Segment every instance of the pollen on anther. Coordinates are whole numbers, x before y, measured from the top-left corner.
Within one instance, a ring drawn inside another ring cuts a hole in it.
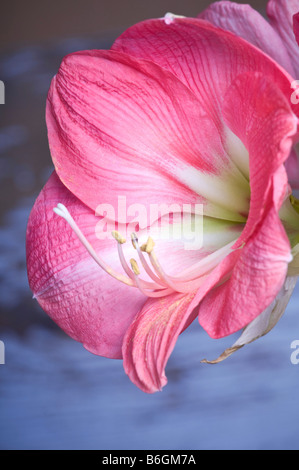
[[[149,236],[147,242],[140,247],[141,251],[145,252],[149,254],[151,253],[153,249],[155,244],[153,239],[150,237]]]
[[[118,231],[112,231],[111,233],[112,235],[118,243],[123,244],[126,242],[126,239],[123,237],[122,236]]]
[[[140,275],[140,271],[137,263],[135,259],[131,259],[130,261],[133,272],[137,275]]]

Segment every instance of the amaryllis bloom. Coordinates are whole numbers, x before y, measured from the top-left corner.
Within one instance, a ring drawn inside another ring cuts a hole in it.
[[[185,18],[167,14],[164,18],[145,21],[130,28],[119,37],[109,51],[97,50],[76,52],[65,57],[50,87],[46,111],[49,144],[55,170],[38,197],[30,215],[27,234],[27,261],[30,286],[39,304],[65,332],[94,354],[123,360],[125,372],[140,389],[149,394],[159,390],[166,384],[165,366],[179,335],[196,319],[212,338],[221,338],[244,329],[239,340],[223,357],[269,331],[281,316],[294,287],[299,268],[298,260],[299,204],[293,195],[286,169],[298,132],[298,106],[290,100],[295,75],[292,70],[241,37],[199,18]],[[169,237],[160,236],[154,227],[157,222],[169,229]],[[151,218],[151,209],[156,206],[171,208]],[[273,16],[279,25],[281,2],[276,1]],[[187,243],[197,230],[203,233],[190,248]],[[102,237],[112,231],[114,237]],[[121,210],[126,202],[127,214]]]

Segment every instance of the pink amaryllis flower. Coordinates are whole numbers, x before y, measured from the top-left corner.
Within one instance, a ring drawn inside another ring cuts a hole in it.
[[[293,288],[298,271],[297,259],[299,222],[298,204],[292,193],[285,167],[297,135],[298,123],[298,106],[290,101],[294,76],[265,53],[242,38],[200,19],[178,17],[168,14],[164,18],[145,21],[130,28],[121,35],[109,51],[95,50],[78,52],[65,57],[51,85],[47,103],[47,121],[49,144],[55,170],[38,197],[29,218],[27,236],[27,261],[30,286],[39,304],[63,330],[93,353],[111,358],[123,359],[124,370],[143,392],[152,393],[166,385],[165,366],[178,337],[195,318],[211,337],[220,338],[246,328],[233,350],[267,332],[280,317]],[[187,226],[190,233],[200,217],[192,208],[202,204],[203,241],[196,247],[187,250],[183,238],[150,236],[152,226],[144,217],[133,224],[117,211],[120,197],[128,206],[149,209],[154,205],[174,206],[178,208],[169,218],[162,216],[162,222],[173,230]],[[99,206],[106,208],[104,219],[107,227],[113,230],[114,239],[99,235]],[[192,224],[187,224],[180,208],[190,207]],[[132,231],[132,243],[124,239],[123,232]]]

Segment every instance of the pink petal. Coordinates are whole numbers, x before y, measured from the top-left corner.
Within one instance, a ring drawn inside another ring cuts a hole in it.
[[[232,32],[245,39],[262,50],[284,67],[291,75],[295,74],[292,64],[291,58],[288,54],[283,42],[276,30],[255,10],[250,5],[244,4],[240,4],[228,1],[222,1],[213,3],[197,17],[204,19],[221,28]]]
[[[125,335],[123,346],[124,368],[133,383],[146,393],[153,393],[160,390],[167,383],[165,368],[169,357],[180,333],[187,328],[197,315],[198,310],[197,306],[207,293],[218,283],[227,277],[236,263],[240,255],[240,250],[236,250],[228,255],[211,273],[197,292],[184,295],[180,294],[174,294],[158,300],[154,299],[149,299],[136,317]]]
[[[129,54],[135,57],[150,60],[154,62],[175,75],[195,93],[204,109],[208,108],[216,120],[221,116],[221,102],[227,88],[239,74],[250,71],[260,72],[278,85],[289,100],[290,94],[290,83],[294,79],[272,59],[261,51],[244,40],[228,31],[222,30],[207,22],[200,19],[186,18],[175,18],[170,22],[162,19],[145,21],[129,28],[114,42],[113,49]]]
[[[239,247],[252,234],[264,216],[264,211],[271,196],[274,206],[278,211],[286,194],[287,188],[287,179],[285,170],[282,165],[289,157],[297,130],[298,120],[293,114],[288,101],[275,84],[259,73],[248,73],[240,75],[228,90],[224,98],[223,112],[227,124],[240,139],[248,150],[250,157],[250,185],[251,191],[249,215],[246,226],[238,242]]]
[[[101,269],[90,256],[66,222],[52,211],[58,202],[65,204],[85,235],[100,255],[115,269],[122,270],[118,260],[116,242],[110,239],[100,240],[95,236],[95,228],[99,220],[89,208],[83,204],[64,187],[54,172],[38,197],[30,215],[27,232],[27,260],[29,285],[40,305],[59,326],[70,336],[81,343],[92,353],[114,358],[121,358],[121,348],[124,334],[136,314],[147,299],[135,288],[129,287],[114,279]]]
[[[209,292],[201,302],[199,310],[199,322],[213,338],[221,337],[231,334],[247,325],[268,307],[280,290],[286,276],[288,263],[291,261],[289,240],[278,216],[278,212],[287,191],[287,178],[283,163],[288,156],[292,145],[292,138],[297,132],[297,120],[292,113],[286,99],[275,85],[259,74],[242,74],[229,89],[225,97],[224,114],[229,126],[244,143],[250,153],[250,176],[251,192],[250,211],[246,226],[235,247],[240,247],[240,256],[232,270],[229,280]]]
[[[123,349],[124,365],[125,372],[128,374],[132,382],[145,392],[149,393],[153,393],[160,390],[167,382],[165,374],[165,366],[179,335],[184,328],[186,323],[195,319],[192,315],[193,305],[192,301],[194,297],[195,293],[186,295],[176,294],[163,298],[159,301],[151,299],[147,301],[145,305],[128,330],[124,339]]]
[[[290,260],[290,244],[275,209],[271,209],[268,213],[261,226],[251,238],[242,250],[240,257],[233,270],[230,279],[225,283],[215,288],[204,297],[199,309],[199,322],[212,338],[217,338],[229,335],[241,329],[251,322],[269,306],[280,290],[284,282],[287,272],[287,267]]]
[[[293,27],[293,15],[299,11],[299,0],[269,0],[267,7],[267,13],[270,20],[270,23],[273,27],[279,34],[288,52],[288,54],[292,61],[295,72],[295,78],[297,78],[299,71],[299,52],[298,45],[296,41],[294,32]]]
[[[57,75],[53,80],[49,94],[47,108],[47,123],[50,148],[56,170],[63,183],[83,202],[95,210],[99,203],[108,203],[117,209],[119,196],[124,196],[128,205],[139,203],[145,205],[167,203],[202,203],[208,201],[211,206],[216,205],[213,215],[217,212],[217,206],[226,205],[229,217],[231,202],[238,205],[237,212],[247,204],[247,194],[237,200],[225,192],[230,191],[230,185],[223,185],[221,174],[225,168],[232,179],[231,185],[241,186],[237,180],[243,177],[237,172],[229,171],[230,161],[223,147],[219,128],[208,108],[203,108],[192,92],[173,75],[151,62],[138,60],[118,52],[90,51],[73,54],[65,58]],[[202,175],[201,193],[197,194],[188,185],[188,178],[183,175],[196,168]],[[210,194],[214,177],[218,179],[221,191]],[[218,197],[213,202],[213,195]]]

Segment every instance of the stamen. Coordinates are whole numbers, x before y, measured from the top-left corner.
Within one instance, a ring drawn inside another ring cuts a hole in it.
[[[131,235],[131,241],[134,248],[135,249],[137,249],[138,245],[138,238],[135,232],[134,231]]]
[[[170,287],[177,292],[186,293],[198,289],[202,284],[207,275],[217,266],[222,259],[224,259],[231,250],[236,240],[235,240],[209,255],[204,258],[191,267],[187,269],[178,277],[171,276],[166,274],[158,260],[153,250],[149,255],[150,260],[153,267],[158,276]],[[186,277],[188,273],[190,277]]]
[[[179,277],[170,276],[166,274],[153,251],[155,243],[151,237],[149,237],[146,243],[139,247],[137,235],[134,233],[131,235],[133,247],[137,249],[139,257],[145,270],[150,277],[157,283],[162,287],[170,289],[170,292],[177,292],[186,293],[197,289],[203,283],[205,276],[206,272],[200,272],[199,276],[198,269],[193,277],[187,279],[183,276]],[[150,260],[155,272],[153,272],[148,264],[145,259],[142,251],[148,253]]]
[[[116,231],[114,231],[111,233],[112,235],[118,243],[117,244],[118,253],[121,264],[124,270],[128,276],[129,278],[134,279],[134,277],[131,270],[128,265],[125,259],[121,245],[125,243],[125,238],[124,238]]]
[[[174,280],[180,280],[186,282],[191,281],[209,272],[217,266],[232,250],[233,245],[235,244],[237,239],[233,240],[233,241],[222,247],[200,260],[192,266],[186,269],[182,272],[181,276],[176,278],[169,275],[169,277]]]
[[[126,239],[123,237],[122,236],[118,231],[112,231],[111,233],[112,235],[118,243],[123,244],[126,242]]]
[[[157,287],[157,288],[166,287],[168,285],[164,282],[158,277],[155,274],[151,269],[147,262],[146,261],[142,252],[142,248],[144,245],[144,247],[148,246],[149,253],[151,251],[150,248],[154,246],[154,243],[150,236],[146,244],[142,245],[142,247],[139,247],[138,238],[135,232],[133,232],[131,236],[133,247],[137,250],[139,257],[140,260],[146,272],[152,280],[156,283]],[[144,251],[146,251],[145,248]]]
[[[130,261],[131,265],[134,275],[136,284],[142,293],[148,297],[162,297],[169,294],[173,293],[172,289],[166,289],[151,291],[145,290],[142,285],[139,278],[140,272],[138,264],[136,260],[135,259],[131,259]]]
[[[179,282],[186,284],[186,283],[191,282],[207,274],[219,264],[232,250],[233,245],[237,242],[234,239],[233,241],[201,259],[190,267],[186,269],[182,272],[180,276],[174,276],[168,275],[163,271],[168,280],[176,283]],[[156,260],[156,264],[158,261],[156,256],[154,254],[155,260],[152,257],[151,262],[152,262]],[[158,270],[162,270],[160,263]]]
[[[138,275],[136,276],[140,275],[140,271],[137,263],[135,259],[131,259],[130,261],[132,269],[135,275]]]
[[[185,270],[177,277],[166,274],[154,252],[154,240],[149,236],[147,242],[140,247],[136,233],[131,234],[131,238],[133,246],[137,251],[140,260],[145,271],[153,282],[149,281],[140,278],[140,270],[137,261],[133,258],[130,260],[131,270],[125,258],[122,246],[126,241],[119,232],[113,230],[112,234],[117,243],[119,258],[122,266],[127,276],[120,274],[103,261],[83,234],[65,206],[60,203],[53,210],[55,213],[66,220],[90,255],[101,268],[111,276],[127,285],[138,288],[142,293],[148,297],[162,297],[175,292],[185,293],[193,291],[199,288],[208,274],[231,250],[236,241],[235,240],[200,260],[191,267]],[[147,253],[153,270],[145,258],[143,253]]]
[[[132,235],[132,242],[133,246],[137,249],[142,264],[148,275],[162,287],[166,288],[167,286],[171,293],[176,291],[184,293],[190,291],[190,288],[184,285],[180,287],[179,283],[173,283],[171,277],[167,276],[158,262],[156,257],[153,253],[154,246],[155,244],[153,239],[149,236],[146,243],[139,247],[137,235],[134,232]],[[149,256],[152,264],[158,276],[153,272],[147,263],[142,252],[142,251],[147,253]],[[184,284],[184,280],[180,281]]]
[[[181,290],[180,285],[179,287],[178,283],[173,282],[170,278],[164,271],[157,259],[156,255],[151,251],[149,254],[149,256],[151,263],[159,277],[161,279],[170,287],[175,291],[179,292],[183,292],[187,291],[185,289]]]
[[[120,235],[119,232],[113,231],[112,233],[113,237],[118,241],[117,249],[118,247],[118,253],[122,267],[130,279],[131,278],[135,283],[135,278],[134,274],[130,268],[129,267],[124,255],[123,251],[122,246],[125,242],[125,238]],[[140,279],[138,284],[142,283],[143,288],[154,289],[158,288],[161,286],[159,284],[150,282]]]
[[[152,252],[155,245],[155,244],[152,238],[150,237],[148,237],[146,244],[143,244],[140,249],[145,252],[149,254]]]

